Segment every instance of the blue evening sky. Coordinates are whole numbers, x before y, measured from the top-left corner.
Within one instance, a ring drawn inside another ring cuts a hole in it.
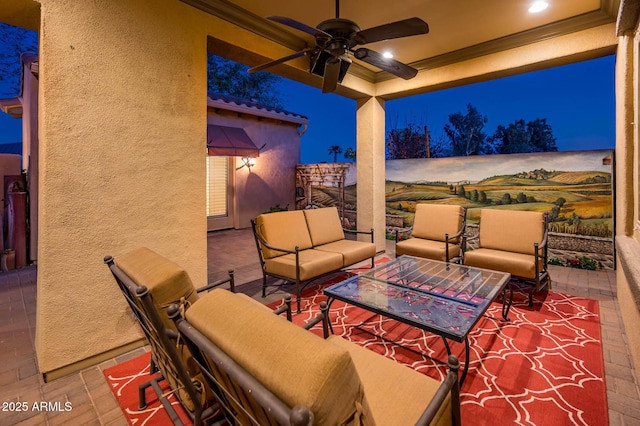
[[[606,149],[615,148],[615,113],[614,78],[615,56],[606,57],[500,79],[390,101],[386,103],[387,128],[402,127],[411,122],[420,126],[428,125],[433,141],[441,136],[449,115],[458,112],[466,114],[468,102],[474,105],[480,113],[488,118],[485,133],[492,135],[498,125],[507,125],[519,119],[530,121],[545,117],[552,128],[560,151]],[[309,117],[310,123],[301,143],[301,163],[330,162],[334,159],[328,152],[330,145],[340,145],[344,151],[347,147],[355,148],[355,101],[331,94],[322,95],[320,90],[289,80],[284,80],[281,87],[285,109]],[[337,161],[346,161],[341,153]]]
[[[480,113],[489,119],[484,132],[492,135],[497,125],[507,125],[518,119],[529,121],[545,117],[553,130],[559,150],[564,151],[591,149],[609,149],[615,147],[614,55],[602,58],[496,80],[386,102],[387,127],[403,127],[409,122],[422,126],[429,126],[432,139],[436,140],[441,136],[449,115],[457,112],[466,113],[466,105],[470,103],[476,107]],[[355,101],[333,94],[322,94],[320,90],[292,81],[283,79],[280,89],[285,109],[308,117],[310,121],[308,128],[301,141],[301,163],[330,162],[334,159],[328,152],[330,145],[340,145],[344,151],[348,147],[355,148]],[[21,142],[21,121],[0,112],[0,143]],[[341,153],[337,161],[346,161]]]

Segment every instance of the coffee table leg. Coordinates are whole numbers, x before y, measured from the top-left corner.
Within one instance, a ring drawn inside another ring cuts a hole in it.
[[[508,313],[512,304],[513,294],[513,289],[510,283],[508,283],[505,287],[503,292],[502,309],[502,315],[504,320],[508,322],[511,320],[508,317]],[[508,303],[505,307],[505,303],[507,302],[507,286],[509,289],[509,298]]]
[[[469,364],[470,344],[468,338],[469,337],[465,337],[465,358],[463,371],[461,377],[459,381],[459,386],[462,387],[468,371]],[[448,342],[444,336],[441,336],[448,354],[451,355],[451,351]]]

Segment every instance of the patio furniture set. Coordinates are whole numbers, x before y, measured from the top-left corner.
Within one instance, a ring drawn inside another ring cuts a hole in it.
[[[320,314],[302,328],[291,323],[291,297],[275,312],[246,295],[234,292],[233,271],[228,278],[205,286],[208,293],[201,297],[183,268],[144,247],[114,259],[108,255],[105,260],[142,327],[151,347],[153,371],[160,371],[162,376],[141,387],[140,404],[145,405],[144,388],[152,386],[175,425],[182,423],[157,382],[165,377],[195,425],[225,419],[242,424],[400,424],[460,424],[459,389],[467,375],[468,363],[458,379],[459,361],[449,348],[448,339],[465,343],[465,358],[469,359],[469,333],[495,298],[502,294],[502,318],[507,321],[513,293],[509,283],[513,277],[531,282],[530,296],[549,282],[546,266],[546,217],[541,213],[482,210],[479,248],[466,253],[466,211],[463,207],[420,204],[417,209],[411,239],[397,242],[397,258],[374,268],[373,230],[366,233],[372,242],[346,240],[336,208],[271,213],[258,216],[252,225],[263,273],[263,298],[267,285],[267,275],[296,284],[296,308],[299,313],[301,290],[317,278],[371,258],[371,269],[322,290],[328,299],[320,305]],[[449,371],[442,383],[330,333],[329,310],[335,299],[441,336],[447,350]],[[324,338],[304,330],[321,323]],[[215,288],[228,282],[230,290]],[[407,392],[418,396],[407,399]]]

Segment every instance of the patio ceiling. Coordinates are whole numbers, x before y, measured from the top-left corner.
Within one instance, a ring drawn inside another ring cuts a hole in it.
[[[452,2],[437,0],[405,0],[391,4],[386,0],[343,0],[340,4],[340,17],[352,20],[364,29],[415,16],[427,22],[430,29],[428,34],[368,44],[366,47],[379,52],[392,51],[395,59],[411,65],[421,71],[428,70],[566,35],[615,22],[620,0],[547,0],[550,6],[541,13],[533,14],[527,12],[534,0],[459,0]],[[335,0],[323,0],[296,2],[288,0],[272,0],[268,2],[249,0],[180,0],[265,38],[265,47],[251,55],[237,51],[231,43],[209,43],[211,51],[254,66],[315,45],[313,37],[289,27],[266,20],[266,16],[284,16],[314,27],[321,21],[335,17]],[[397,78],[355,58],[348,73],[372,84]],[[300,70],[308,66],[308,60],[304,58],[273,67],[270,71],[317,86],[321,78],[306,79],[295,72],[293,68]],[[274,43],[286,54],[274,55],[277,50],[272,47]],[[612,52],[591,52],[592,58]],[[589,59],[583,55],[578,59]]]

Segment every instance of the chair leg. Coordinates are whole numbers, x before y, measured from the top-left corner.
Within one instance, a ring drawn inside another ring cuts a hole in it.
[[[267,285],[266,280],[267,279],[266,274],[263,273],[263,279],[262,292],[262,296],[263,298],[266,297],[266,289]]]
[[[535,287],[536,286],[531,286],[528,297],[528,306],[531,307],[533,306],[533,294]]]

